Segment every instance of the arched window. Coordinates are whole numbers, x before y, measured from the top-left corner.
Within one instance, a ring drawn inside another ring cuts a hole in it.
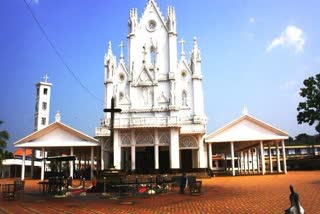
[[[187,92],[184,90],[183,90],[181,99],[182,105],[183,106],[188,106],[187,97]]]
[[[155,47],[152,46],[150,49],[150,61],[152,65],[155,65],[156,59]]]

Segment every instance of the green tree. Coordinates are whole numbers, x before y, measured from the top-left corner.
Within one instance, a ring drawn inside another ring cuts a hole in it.
[[[299,124],[306,123],[310,125],[316,124],[315,128],[318,133],[320,133],[320,73],[314,76],[313,78],[313,76],[306,79],[303,83],[305,87],[301,88],[300,90],[300,94],[305,100],[304,102],[300,102],[297,109],[298,111],[297,120]]]
[[[4,147],[5,149],[7,145],[7,141],[9,138],[9,133],[7,131],[3,130],[4,131],[0,131],[0,166],[2,163],[3,158],[4,160],[4,155],[5,157],[3,150],[4,152]],[[0,126],[3,122],[4,121],[0,121]]]

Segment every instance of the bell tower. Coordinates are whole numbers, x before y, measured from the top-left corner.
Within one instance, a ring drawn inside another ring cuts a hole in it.
[[[44,81],[36,84],[36,100],[35,105],[34,126],[34,131],[37,131],[47,126],[48,126],[49,122],[50,108],[50,102],[51,88],[52,84],[48,82],[49,76],[46,74],[44,78]]]

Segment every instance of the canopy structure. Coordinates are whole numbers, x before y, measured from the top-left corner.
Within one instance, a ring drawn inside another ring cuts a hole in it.
[[[40,150],[40,158],[42,159],[41,170],[41,180],[44,180],[45,163],[44,159],[48,160],[52,160],[69,161],[70,163],[70,176],[73,177],[74,171],[74,164],[71,163],[77,156],[79,159],[79,165],[81,165],[81,156],[83,159],[86,167],[90,163],[91,175],[89,176],[93,177],[94,159],[94,151],[97,150],[97,155],[101,146],[99,141],[71,127],[64,124],[59,121],[57,121],[38,131],[34,132],[27,136],[21,139],[14,143],[14,147],[22,148],[23,151],[22,158],[21,179],[24,179],[25,175],[25,170],[26,150],[29,149],[36,150]],[[48,157],[48,154],[60,155],[57,157]],[[89,162],[88,158],[90,157],[90,162]]]
[[[279,144],[280,142],[282,145],[282,153],[283,169],[285,173],[287,172],[286,165],[285,149],[284,140],[289,138],[289,135],[285,132],[268,124],[245,113],[245,114],[205,137],[205,142],[209,144],[209,165],[212,169],[212,151],[216,154],[223,154],[226,162],[228,158],[228,154],[230,154],[231,162],[232,175],[235,176],[235,171],[237,168],[238,174],[245,173],[259,173],[266,174],[265,146],[269,146],[269,158],[268,163],[270,172],[273,173],[273,163],[271,146],[275,146],[276,150],[277,168],[278,172],[282,172],[280,163]]]

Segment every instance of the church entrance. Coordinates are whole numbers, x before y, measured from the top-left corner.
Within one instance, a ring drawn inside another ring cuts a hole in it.
[[[193,167],[192,166],[192,150],[190,149],[186,150],[180,150],[180,160],[181,170],[185,172],[191,172]]]
[[[122,147],[121,150],[121,170],[122,168],[125,172],[129,172],[131,169],[131,147]]]
[[[169,147],[167,146],[160,146],[159,149],[159,173],[165,173],[169,171],[170,167],[170,158]]]
[[[154,157],[154,147],[136,147],[136,171],[137,173],[146,174],[150,174],[154,172],[154,164],[155,166]]]

